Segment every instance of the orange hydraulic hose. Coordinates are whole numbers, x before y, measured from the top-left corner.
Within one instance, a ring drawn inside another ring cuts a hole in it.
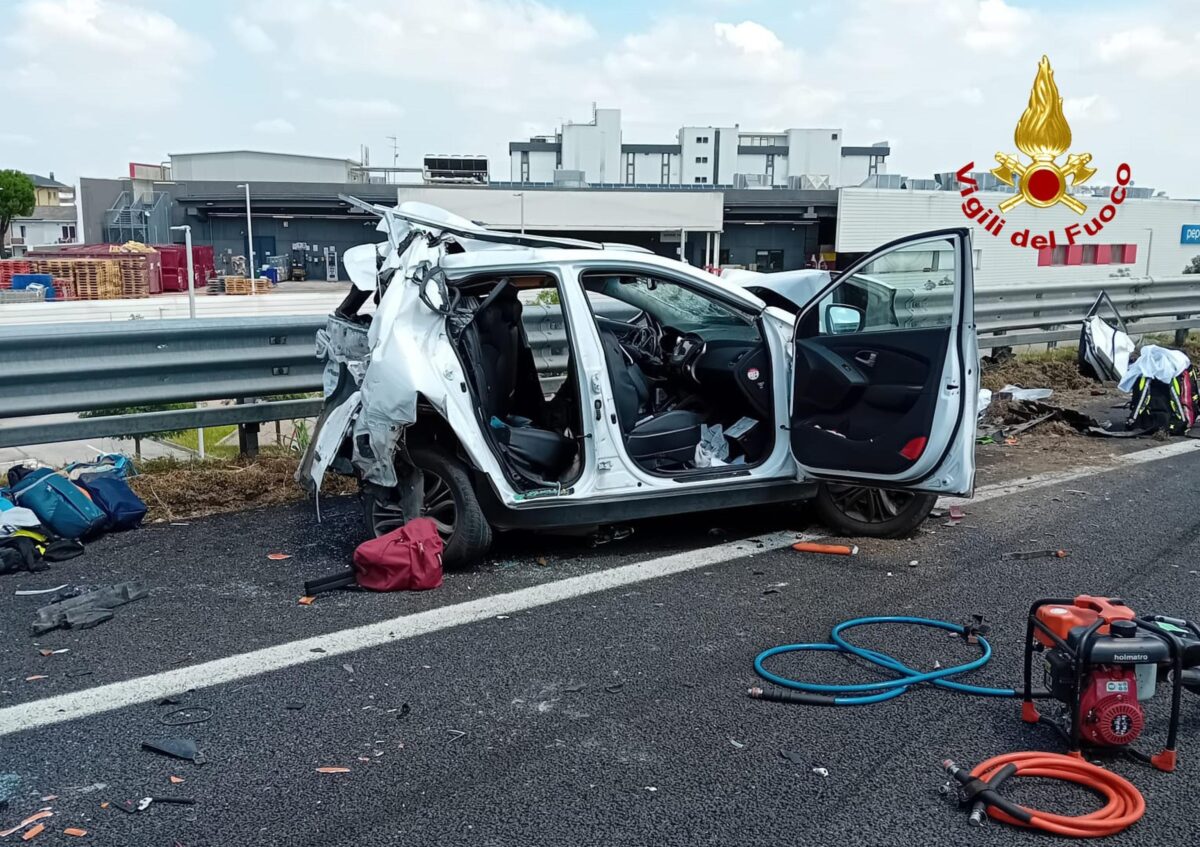
[[[972,777],[986,782],[1010,762],[1016,766],[1015,776],[1040,777],[1073,782],[1098,792],[1106,798],[1106,803],[1100,810],[1081,816],[1058,815],[1021,806],[1017,806],[1029,819],[1021,820],[992,805],[988,815],[1000,822],[1037,829],[1062,836],[1081,838],[1103,837],[1118,834],[1141,818],[1145,810],[1144,798],[1133,784],[1119,775],[1074,756],[1037,752],[1019,752],[996,756],[975,767],[971,772]]]

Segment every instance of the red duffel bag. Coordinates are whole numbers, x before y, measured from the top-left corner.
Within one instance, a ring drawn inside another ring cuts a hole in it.
[[[355,549],[353,560],[357,584],[372,591],[428,590],[440,587],[443,581],[442,555],[443,543],[431,518],[414,518],[398,529],[362,543]]]

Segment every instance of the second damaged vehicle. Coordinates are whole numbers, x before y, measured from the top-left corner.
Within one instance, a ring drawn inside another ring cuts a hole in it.
[[[966,228],[923,233],[885,245],[811,293],[806,302],[768,304],[750,291],[684,264],[632,247],[494,231],[423,203],[384,207],[342,198],[379,219],[386,241],[348,250],[344,259],[354,286],[318,337],[318,354],[326,359],[326,406],[297,476],[314,491],[328,468],[360,478],[368,528],[379,535],[421,514],[433,518],[443,536],[448,566],[484,556],[497,530],[601,527],[634,519],[812,498],[823,522],[841,533],[886,538],[911,533],[927,515],[938,494],[968,495],[973,486],[978,357],[973,318],[970,235]],[[863,279],[896,267],[936,267],[937,285],[954,287],[943,307],[900,318],[885,300],[863,302]]]

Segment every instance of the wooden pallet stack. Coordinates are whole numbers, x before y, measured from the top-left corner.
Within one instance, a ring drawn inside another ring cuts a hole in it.
[[[16,259],[0,260],[0,290],[4,290],[11,289],[13,275],[30,273],[30,262]]]
[[[133,299],[148,298],[150,294],[150,286],[148,262],[145,256],[139,255],[121,255],[121,258],[115,260],[118,265],[121,279],[121,298],[126,299]]]
[[[118,299],[123,295],[121,269],[117,260],[81,258],[68,259],[38,259],[31,261],[33,272],[49,274],[53,277],[70,281],[72,292],[77,300],[91,300]]]
[[[223,293],[230,295],[247,295],[268,293],[272,290],[270,280],[265,278],[251,279],[243,277],[232,276],[223,278]]]
[[[53,286],[55,290],[57,300],[75,300],[79,299],[77,295],[74,280],[69,278],[61,277],[55,277],[53,280]]]

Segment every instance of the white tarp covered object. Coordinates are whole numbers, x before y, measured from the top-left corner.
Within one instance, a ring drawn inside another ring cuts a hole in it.
[[[1122,380],[1128,368],[1130,358],[1135,349],[1135,343],[1127,331],[1119,312],[1106,292],[1101,292],[1085,317],[1081,329],[1079,355],[1082,373],[1086,376],[1093,376],[1101,381],[1116,382]],[[1112,321],[1101,318],[1099,312],[1105,307],[1112,314]]]
[[[1140,377],[1144,376],[1164,382],[1169,383],[1191,364],[1188,356],[1181,351],[1152,345],[1143,346],[1138,359],[1128,368],[1118,386],[1121,391],[1129,393]]]

